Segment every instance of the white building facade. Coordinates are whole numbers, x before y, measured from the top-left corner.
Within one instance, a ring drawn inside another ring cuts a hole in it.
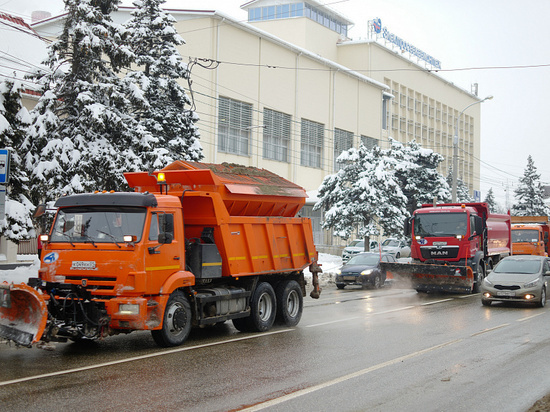
[[[180,54],[190,62],[194,109],[200,118],[198,125],[206,162],[216,163],[229,162],[268,169],[312,191],[317,189],[325,176],[337,170],[336,158],[343,150],[360,145],[387,147],[390,137],[402,142],[415,140],[424,146],[442,154],[446,158],[439,172],[445,174],[452,163],[453,130],[462,108],[481,99],[428,70],[425,65],[378,41],[352,41],[347,34],[352,22],[345,17],[315,0],[255,0],[242,5],[248,14],[248,22],[243,22],[214,10],[168,10],[177,21],[174,26],[187,43],[179,47]],[[460,117],[458,124],[459,138],[459,175],[471,190],[479,188],[480,128],[480,105],[475,105]],[[50,37],[61,30],[64,16],[57,16],[32,25],[43,36]],[[129,19],[131,8],[121,7],[113,18],[121,23]],[[329,236],[317,229],[316,244],[332,243]],[[313,217],[315,226],[319,228],[320,216],[311,212],[311,207],[303,212]]]

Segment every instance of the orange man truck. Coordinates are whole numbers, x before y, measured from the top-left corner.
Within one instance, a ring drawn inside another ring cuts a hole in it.
[[[511,216],[512,225],[512,255],[534,255],[547,256],[550,244],[549,233],[550,235],[550,224],[548,216]]]
[[[381,263],[382,268],[393,273],[394,278],[409,281],[418,292],[442,291],[463,293],[477,292],[484,278],[487,268],[492,268],[501,258],[511,255],[510,215],[490,213],[487,203],[450,203],[435,205],[426,204],[414,211],[413,216],[405,221],[405,236],[412,236],[411,247],[412,263]]]
[[[38,341],[60,341],[103,338],[109,335],[140,330],[151,330],[155,343],[166,347],[183,344],[193,326],[213,325],[230,319],[239,331],[267,331],[277,318],[283,325],[294,326],[300,321],[305,293],[304,269],[310,268],[313,286],[312,297],[319,298],[317,254],[313,241],[310,219],[295,216],[305,202],[306,195],[304,189],[266,170],[227,164],[222,165],[177,161],[157,173],[125,173],[126,180],[134,192],[81,194],[62,197],[56,201],[57,212],[50,233],[42,238],[43,248],[39,277],[30,279],[28,284],[0,284],[0,336],[27,347]]]

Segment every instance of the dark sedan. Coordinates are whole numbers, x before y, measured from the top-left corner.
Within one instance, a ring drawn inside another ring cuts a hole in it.
[[[380,269],[379,261],[388,262],[396,262],[395,256],[387,253],[381,253],[364,252],[354,256],[343,266],[336,272],[335,282],[338,289],[342,289],[348,285],[358,285],[364,288],[370,287],[377,288],[383,286],[386,280],[386,273]]]

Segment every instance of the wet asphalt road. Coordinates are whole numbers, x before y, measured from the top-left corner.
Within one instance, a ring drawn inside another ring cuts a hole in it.
[[[217,411],[240,410],[294,411],[495,411],[524,411],[550,390],[550,309],[518,305],[494,305],[488,308],[481,305],[479,295],[424,295],[408,289],[388,288],[378,290],[340,289],[328,286],[317,301],[307,297],[302,321],[295,329],[275,328],[264,334],[239,333],[230,322],[211,328],[194,330],[189,340],[181,347],[166,350],[156,347],[148,331],[107,338],[98,342],[57,344],[54,351],[0,345],[0,404],[5,411],[77,410],[82,411]]]

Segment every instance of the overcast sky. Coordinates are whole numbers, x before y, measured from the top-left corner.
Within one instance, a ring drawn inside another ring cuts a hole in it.
[[[546,120],[550,120],[550,48],[546,45],[550,35],[550,0],[415,0],[324,0],[324,2],[356,23],[349,33],[352,38],[366,37],[367,21],[378,17],[389,31],[441,61],[442,69],[440,75],[469,91],[472,83],[479,83],[479,97],[493,95],[494,99],[481,104],[481,181],[482,197],[491,186],[500,204],[505,205],[507,186],[509,190],[509,201],[514,202],[513,191],[526,166],[528,154],[532,156],[543,183],[550,185],[550,138]],[[165,7],[185,9],[218,9],[240,20],[246,21],[246,14],[239,8],[247,0],[168,0]],[[55,14],[63,10],[63,2],[59,0],[0,0],[0,10],[29,18],[33,10],[46,10]],[[124,1],[123,5],[131,5],[131,1]]]

